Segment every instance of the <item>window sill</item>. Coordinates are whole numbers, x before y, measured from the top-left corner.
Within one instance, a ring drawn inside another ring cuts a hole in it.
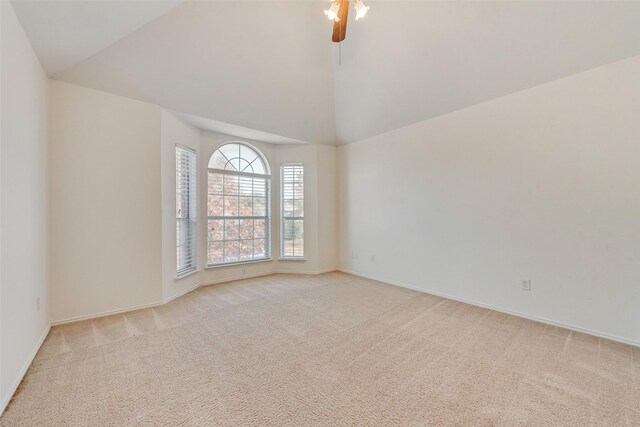
[[[220,268],[237,266],[242,265],[260,263],[267,262],[271,262],[274,260],[271,258],[264,258],[264,259],[241,261],[229,263],[213,265],[209,265],[205,268],[208,269],[216,269]]]
[[[199,271],[197,268],[193,270],[185,273],[179,274],[181,275],[176,275],[175,279],[176,281],[180,280],[197,273]]]
[[[281,261],[306,261],[307,259],[303,257],[282,257],[277,260]]]

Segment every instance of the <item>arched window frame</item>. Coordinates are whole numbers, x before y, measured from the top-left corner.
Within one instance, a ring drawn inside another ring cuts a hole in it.
[[[271,231],[270,198],[271,175],[269,165],[263,154],[256,148],[243,142],[230,141],[217,148],[209,159],[208,167],[207,234],[207,265],[210,267],[271,259]]]

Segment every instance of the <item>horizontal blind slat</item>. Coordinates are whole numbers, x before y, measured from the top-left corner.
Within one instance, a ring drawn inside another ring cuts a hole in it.
[[[281,256],[289,258],[304,257],[304,165],[298,164],[282,164],[281,170]]]
[[[218,265],[269,258],[270,254],[270,228],[269,219],[270,205],[269,201],[270,177],[260,174],[250,173],[250,168],[243,169],[243,172],[216,169],[209,167],[208,172],[208,179],[207,188],[208,198],[207,255],[208,265]],[[250,160],[240,158],[241,162]]]
[[[176,272],[178,276],[196,269],[196,249],[197,245],[196,226],[196,211],[197,207],[196,200],[196,154],[193,150],[177,145],[176,148],[176,264]]]

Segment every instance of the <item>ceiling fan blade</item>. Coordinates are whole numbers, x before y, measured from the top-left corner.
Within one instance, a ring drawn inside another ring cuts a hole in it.
[[[338,43],[344,40],[346,36],[346,31],[348,20],[349,4],[349,0],[341,0],[340,7],[338,13],[339,21],[334,22],[333,30],[332,41]]]

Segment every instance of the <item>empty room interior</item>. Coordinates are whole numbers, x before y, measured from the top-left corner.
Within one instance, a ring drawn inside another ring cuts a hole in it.
[[[66,1],[0,0],[0,426],[640,426],[640,1],[201,0],[86,0]]]

